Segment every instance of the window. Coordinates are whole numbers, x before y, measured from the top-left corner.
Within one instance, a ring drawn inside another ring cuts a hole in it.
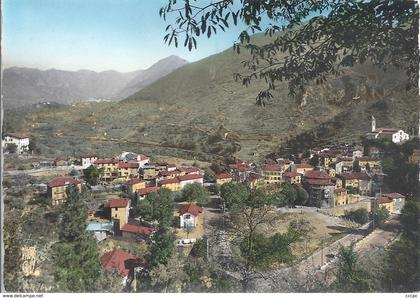
[[[115,208],[115,211],[118,211],[118,208]]]
[[[191,219],[191,215],[184,215],[185,219]]]

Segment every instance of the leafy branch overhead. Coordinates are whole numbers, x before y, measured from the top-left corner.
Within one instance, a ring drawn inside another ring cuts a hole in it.
[[[168,0],[168,4],[160,9],[160,15],[167,22],[172,15],[174,22],[166,26],[165,44],[178,46],[178,40],[190,50],[197,49],[197,38],[205,34],[209,39],[220,30],[225,31],[232,25],[244,24],[247,28],[241,32],[232,48],[239,54],[244,48],[251,55],[243,62],[244,70],[240,73],[234,73],[234,79],[247,86],[254,80],[264,80],[267,84],[267,88],[260,91],[256,98],[258,104],[264,105],[266,101],[273,97],[272,92],[276,87],[276,83],[283,81],[288,82],[290,95],[295,95],[302,92],[307,84],[314,80],[318,83],[324,83],[328,76],[341,74],[344,68],[368,61],[385,71],[390,67],[404,69],[408,77],[407,89],[417,86],[419,57],[418,44],[418,6],[415,0],[267,0],[263,1],[245,0],[236,1],[230,0],[213,1],[179,0]],[[260,44],[249,36],[260,31],[270,37],[268,43]]]

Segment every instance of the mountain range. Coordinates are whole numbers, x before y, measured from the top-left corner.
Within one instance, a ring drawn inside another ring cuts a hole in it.
[[[5,107],[20,107],[41,102],[55,102],[61,104],[72,104],[80,101],[92,99],[120,100],[138,91],[189,62],[177,56],[170,56],[157,62],[147,69],[124,73],[112,70],[99,72],[89,70],[69,71],[52,69],[46,70],[42,70],[31,68],[13,67],[5,69],[3,73],[3,94]]]
[[[230,49],[193,63],[188,63],[121,101],[106,103],[82,103],[69,107],[40,109],[27,115],[21,120],[5,125],[14,129],[24,131],[36,137],[48,152],[62,154],[94,152],[107,156],[123,150],[140,151],[146,154],[176,155],[189,158],[194,157],[207,159],[218,157],[234,156],[243,159],[260,158],[272,153],[281,152],[296,140],[300,150],[321,142],[357,142],[370,128],[370,119],[373,114],[379,127],[399,127],[411,132],[409,128],[418,127],[418,97],[415,91],[406,91],[407,78],[403,70],[393,69],[384,72],[368,63],[345,69],[341,75],[329,78],[322,84],[309,84],[299,97],[290,97],[287,82],[278,82],[272,101],[265,107],[258,107],[255,103],[255,96],[266,87],[265,82],[257,80],[247,87],[234,80],[232,73],[243,71],[241,62],[248,57],[246,53],[237,54]],[[267,37],[259,35],[253,38],[254,42],[264,42]]]

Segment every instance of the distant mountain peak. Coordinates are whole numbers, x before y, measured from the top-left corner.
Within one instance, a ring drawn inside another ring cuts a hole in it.
[[[53,68],[46,70],[40,70],[35,68],[19,67],[11,67],[3,70],[3,91],[5,106],[14,107],[24,106],[30,104],[35,104],[41,101],[45,101],[56,102],[60,104],[71,104],[83,100],[87,100],[91,98],[100,98],[106,100],[121,100],[139,91],[145,87],[170,73],[189,62],[175,55],[171,55],[158,61],[147,69],[123,73],[113,70],[109,70],[98,72],[86,69],[82,69],[75,71],[58,70]]]

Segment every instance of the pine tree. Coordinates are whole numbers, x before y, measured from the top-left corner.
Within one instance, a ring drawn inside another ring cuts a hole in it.
[[[61,228],[59,234],[60,241],[52,247],[53,251],[54,274],[57,285],[58,291],[83,292],[94,291],[94,284],[100,270],[99,255],[97,245],[91,234],[86,231],[87,209],[85,204],[86,192],[79,192],[76,186],[69,186],[67,190],[67,199],[62,208]]]
[[[84,235],[85,231],[87,216],[88,209],[85,203],[87,197],[85,192],[79,192],[78,188],[74,185],[70,185],[67,189],[67,199],[62,206],[61,211],[62,216],[60,233],[59,234],[59,240],[66,242],[72,242],[80,240],[83,235]]]

